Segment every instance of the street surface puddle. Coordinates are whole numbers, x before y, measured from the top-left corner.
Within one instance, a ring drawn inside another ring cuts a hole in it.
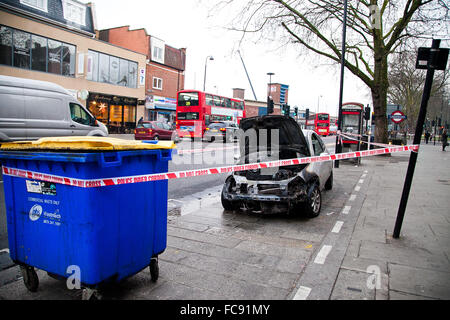
[[[189,214],[195,213],[203,208],[212,206],[214,204],[220,203],[220,198],[222,186],[215,188],[211,191],[199,193],[179,199],[168,199],[168,216],[183,216]]]

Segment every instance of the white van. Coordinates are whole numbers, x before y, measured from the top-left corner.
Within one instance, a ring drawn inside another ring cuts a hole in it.
[[[96,120],[94,116],[84,107],[64,88],[56,84],[48,82],[0,75],[0,142],[38,139],[43,137],[66,136],[108,136],[108,130],[104,124]]]

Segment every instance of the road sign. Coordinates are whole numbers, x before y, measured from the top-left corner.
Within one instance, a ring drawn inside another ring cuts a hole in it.
[[[398,124],[404,121],[407,117],[402,111],[398,110],[394,111],[389,117],[394,123]]]

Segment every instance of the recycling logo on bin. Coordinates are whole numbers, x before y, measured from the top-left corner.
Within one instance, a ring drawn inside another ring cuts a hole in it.
[[[29,213],[29,217],[31,221],[37,221],[40,217],[42,214],[43,210],[41,206],[36,204],[30,209]]]

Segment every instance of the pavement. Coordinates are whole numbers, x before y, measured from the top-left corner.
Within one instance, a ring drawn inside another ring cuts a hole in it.
[[[240,299],[309,300],[385,300],[450,299],[450,152],[442,152],[439,145],[422,144],[400,238],[395,240],[392,236],[410,153],[396,153],[389,157],[383,156],[364,158],[359,166],[342,161],[340,167],[334,170],[334,190],[322,192],[323,204],[321,215],[313,220],[302,216],[264,215],[256,213],[223,211],[220,202],[220,185],[195,194],[170,200],[168,204],[168,247],[159,259],[160,277],[156,283],[152,282],[147,269],[104,291],[102,296],[106,299],[146,300],[151,299],[185,299],[194,300],[217,299],[236,300]],[[23,284],[18,268],[8,261],[8,253],[0,253],[0,299],[40,300],[51,299],[81,299],[81,290],[68,290],[64,282],[52,279],[44,271],[38,270],[40,286],[36,293],[29,293]]]

